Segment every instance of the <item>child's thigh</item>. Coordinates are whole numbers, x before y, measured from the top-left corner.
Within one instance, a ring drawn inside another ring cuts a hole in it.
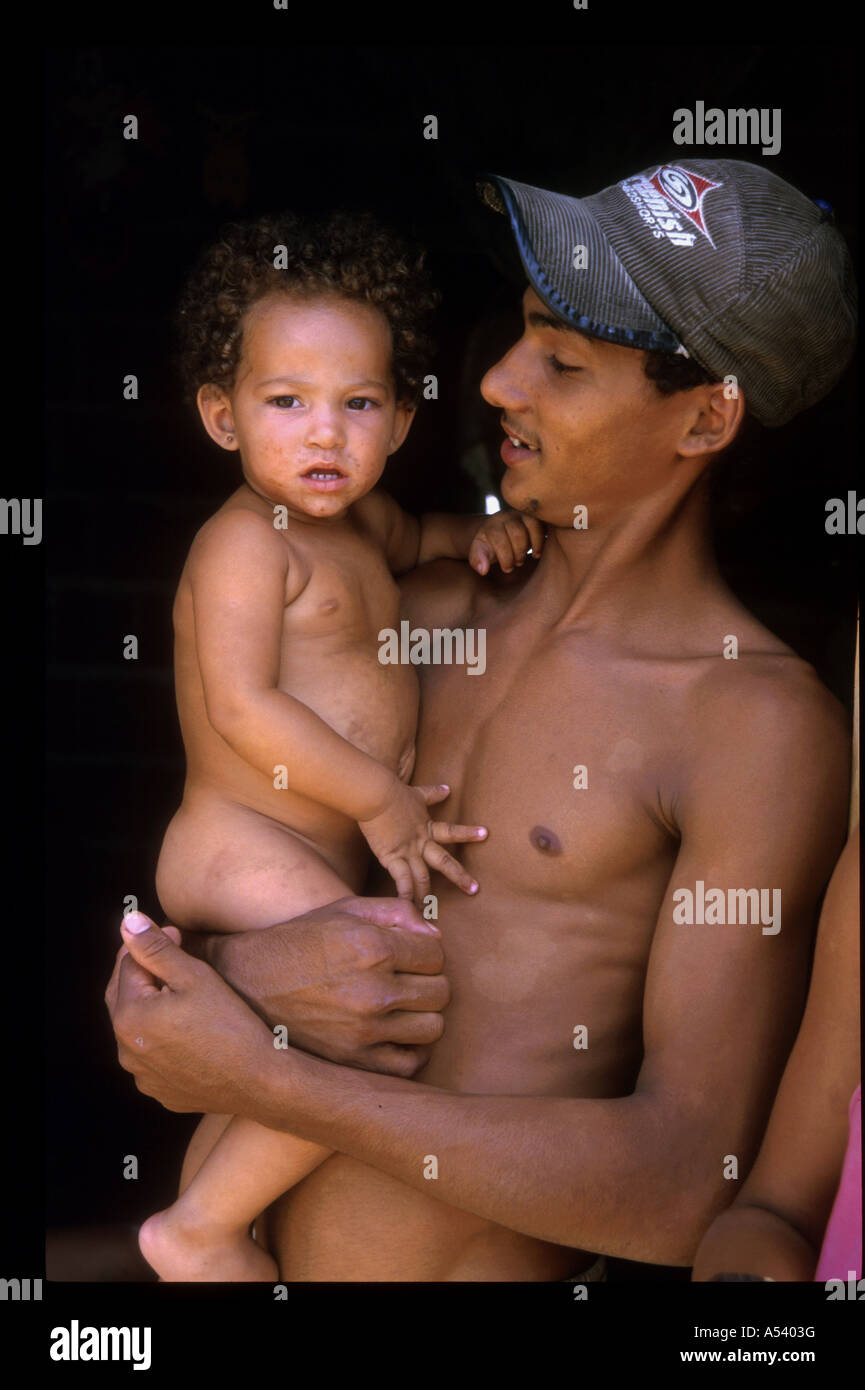
[[[292,832],[249,808],[216,798],[197,798],[193,809],[183,805],[170,824],[161,850],[156,879],[157,894],[168,920],[183,928],[231,932],[264,928],[350,894],[352,890],[310,845]]]

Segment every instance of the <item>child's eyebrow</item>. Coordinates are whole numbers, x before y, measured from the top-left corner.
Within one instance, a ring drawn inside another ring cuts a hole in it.
[[[257,383],[258,388],[275,385],[285,384],[306,386],[315,384],[307,379],[295,377],[279,377],[266,379]],[[343,389],[348,390],[372,386],[384,390],[389,389],[389,384],[381,380],[369,378],[361,381],[347,383]]]

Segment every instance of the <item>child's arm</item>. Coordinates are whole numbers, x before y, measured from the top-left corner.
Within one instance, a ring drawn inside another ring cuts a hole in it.
[[[381,489],[375,489],[358,502],[353,509],[377,535],[384,549],[392,572],[398,575],[434,559],[467,559],[479,574],[486,574],[492,563],[497,562],[506,573],[524,562],[529,546],[535,559],[540,556],[544,540],[544,526],[537,519],[511,509],[490,515],[463,515],[440,513],[427,513],[417,518],[405,512],[394,499]]]
[[[467,892],[476,890],[472,879],[442,845],[485,838],[486,830],[431,821],[428,808],[448,795],[443,788],[406,786],[394,773],[342,737],[305,704],[278,688],[282,627],[290,552],[285,540],[266,519],[241,509],[218,514],[196,537],[188,563],[194,611],[196,649],[208,719],[213,727],[244,760],[272,780],[278,766],[287,768],[292,790],[356,819],[380,862],[394,878],[400,896],[411,897],[429,890],[429,878],[424,865],[434,867]]]

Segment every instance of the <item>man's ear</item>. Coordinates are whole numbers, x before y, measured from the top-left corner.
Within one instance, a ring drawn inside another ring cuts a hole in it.
[[[389,456],[396,452],[401,446],[406,438],[416,413],[416,407],[412,404],[404,402],[396,405],[394,424],[387,452]]]
[[[207,432],[214,441],[223,448],[230,451],[239,448],[230,400],[222,389],[212,384],[205,384],[199,388],[196,397],[196,402],[202,421]]]
[[[695,410],[690,417],[688,428],[680,441],[678,452],[685,457],[719,453],[730,445],[735,437],[744,418],[746,405],[743,393],[734,380],[708,384],[697,388],[693,391]]]

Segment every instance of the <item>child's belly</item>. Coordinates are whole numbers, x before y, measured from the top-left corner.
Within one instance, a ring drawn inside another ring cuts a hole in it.
[[[299,642],[290,660],[282,659],[279,688],[304,703],[341,736],[407,781],[413,771],[418,701],[417,677],[412,666],[382,666],[369,647],[330,652],[324,665],[317,651],[315,664],[304,661],[305,647]],[[365,842],[352,818],[291,789],[291,757],[287,752],[283,760],[286,772],[271,778],[249,764],[214,730],[207,717],[197,664],[185,670],[179,659],[177,673],[178,706],[187,758],[187,790],[209,789],[308,838],[338,872],[346,873],[346,862],[357,863],[358,854],[365,854]],[[292,755],[303,758],[302,748]]]

